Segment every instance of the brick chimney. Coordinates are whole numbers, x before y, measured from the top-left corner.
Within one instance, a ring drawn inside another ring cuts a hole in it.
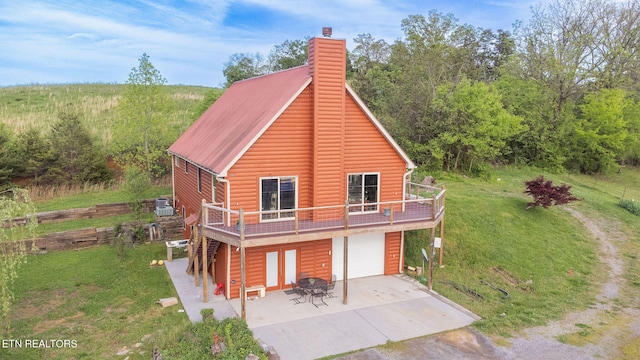
[[[309,71],[312,78],[311,86],[313,109],[313,193],[313,206],[334,205],[337,199],[346,199],[346,193],[342,164],[345,133],[345,122],[346,40],[340,39],[324,38],[310,38],[308,45],[308,59]],[[342,180],[337,182],[337,178]]]

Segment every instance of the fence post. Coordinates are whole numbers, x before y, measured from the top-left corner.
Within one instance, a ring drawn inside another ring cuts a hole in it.
[[[437,196],[438,195],[433,195],[432,200],[432,220],[435,220],[437,212],[439,212],[436,210]]]

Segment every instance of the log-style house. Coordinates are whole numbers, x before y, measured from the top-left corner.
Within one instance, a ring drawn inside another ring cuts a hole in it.
[[[227,298],[239,298],[248,287],[263,286],[269,291],[288,288],[301,271],[329,280],[334,273],[338,281],[366,276],[397,274],[403,271],[403,252],[404,230],[431,229],[431,241],[444,216],[444,189],[410,183],[410,176],[415,166],[412,162],[346,82],[346,41],[323,37],[309,39],[308,64],[290,69],[234,83],[168,150],[173,158],[174,207],[185,218],[184,236],[195,240],[188,271],[193,271],[195,259],[206,261],[206,268],[216,284],[223,284]],[[348,289],[344,280],[344,298]],[[202,242],[207,252],[202,256]]]

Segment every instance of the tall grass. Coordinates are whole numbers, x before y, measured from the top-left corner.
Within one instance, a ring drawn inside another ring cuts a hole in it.
[[[84,115],[83,120],[85,126],[102,147],[107,148],[113,139],[114,129],[117,125],[117,115],[115,110],[121,95],[125,89],[125,85],[119,84],[104,84],[31,85],[33,86],[0,87],[0,122],[4,123],[17,134],[32,128],[38,129],[42,134],[48,133],[50,126],[58,120],[58,114],[70,105],[81,111]],[[177,106],[175,112],[168,121],[169,124],[185,129],[199,116],[196,112],[208,88],[197,86],[167,86]]]
[[[109,183],[93,184],[89,183],[65,185],[30,185],[26,187],[32,200],[36,203],[38,212],[77,208],[89,207],[99,204],[119,202],[127,202],[131,200],[123,190],[124,180]],[[155,198],[168,195],[172,193],[172,185],[170,175],[159,179],[155,180],[152,188],[148,189],[144,194],[140,194],[140,198]]]

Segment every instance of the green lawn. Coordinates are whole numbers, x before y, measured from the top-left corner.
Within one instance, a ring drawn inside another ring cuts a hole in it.
[[[17,304],[13,307],[11,339],[41,339],[76,340],[77,348],[47,349],[0,349],[0,358],[27,359],[116,358],[115,354],[125,346],[133,349],[136,343],[143,344],[131,355],[130,359],[148,359],[155,345],[161,347],[176,340],[191,325],[186,315],[178,312],[179,306],[163,308],[156,304],[157,299],[177,296],[166,269],[162,267],[149,267],[151,260],[164,258],[166,251],[164,244],[150,244],[126,249],[124,262],[120,261],[115,248],[104,246],[78,251],[64,251],[29,257],[27,264],[21,267],[15,289]],[[140,355],[143,350],[146,355]]]

